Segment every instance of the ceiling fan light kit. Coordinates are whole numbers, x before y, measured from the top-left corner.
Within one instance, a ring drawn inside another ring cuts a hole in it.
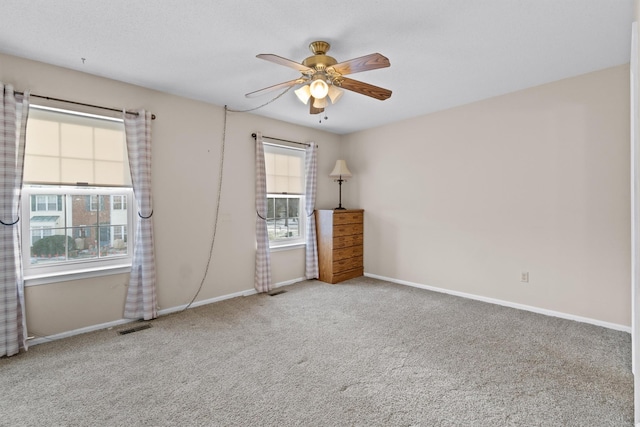
[[[386,100],[391,96],[392,92],[386,89],[344,77],[346,75],[390,66],[389,59],[380,54],[376,53],[338,63],[336,59],[325,54],[330,48],[330,43],[323,41],[314,41],[308,46],[313,55],[305,59],[300,63],[272,54],[258,54],[259,58],[295,69],[303,75],[297,79],[275,85],[246,94],[245,97],[254,97],[275,90],[298,85],[303,85],[293,92],[303,104],[310,104],[310,114],[319,114],[328,106],[327,96],[334,105],[342,96],[345,89],[380,100]]]
[[[304,85],[298,89],[294,91],[294,92],[298,98],[302,103],[306,105],[308,102],[311,96],[309,85]]]
[[[326,97],[329,91],[329,87],[325,80],[326,77],[320,74],[315,74],[313,77],[313,80],[309,85],[310,92],[313,97],[317,99],[322,99]]]
[[[326,98],[314,98],[313,105],[316,109],[324,109],[328,104]]]
[[[339,89],[335,86],[331,85],[328,90],[328,95],[330,99],[332,104],[335,104],[342,96],[344,92],[343,90]]]

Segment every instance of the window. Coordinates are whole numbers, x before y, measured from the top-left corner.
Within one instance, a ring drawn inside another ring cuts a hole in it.
[[[112,203],[111,201],[114,210],[126,210],[127,206],[127,200],[125,197],[121,196],[112,196]]]
[[[41,195],[32,197],[31,202],[31,209],[34,211],[58,211],[61,204],[61,200],[54,195],[50,196],[44,195]]]
[[[300,202],[301,196],[293,196],[269,194],[267,200],[267,216],[268,232],[270,241],[289,240],[297,239],[302,237],[300,210]]]
[[[71,275],[87,271],[104,272],[131,265],[132,251],[126,238],[132,230],[134,216],[127,208],[133,201],[123,124],[121,120],[31,105],[28,119],[23,193],[22,198],[22,244],[25,279]]]
[[[278,146],[264,143],[267,187],[267,228],[271,247],[275,247],[287,245],[304,243],[304,217],[302,213],[304,209],[304,191],[305,185],[304,172],[305,154],[304,150],[282,146]]]

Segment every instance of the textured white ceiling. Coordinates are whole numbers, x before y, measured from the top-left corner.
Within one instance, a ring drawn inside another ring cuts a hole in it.
[[[633,20],[633,0],[360,0],[311,2],[306,0],[272,0],[268,2],[241,0],[120,0],[98,1],[68,0],[1,0],[0,52],[58,65],[236,109],[248,109],[266,103],[280,92],[249,100],[243,94],[299,77],[297,71],[255,58],[256,53],[273,53],[298,62],[311,55],[307,45],[314,40],[326,40],[333,46],[328,54],[341,61],[377,52],[389,57],[392,67],[355,74],[349,77],[393,90],[390,100],[380,101],[347,91],[338,104],[327,107],[328,120],[318,123],[319,116],[311,116],[292,91],[254,113],[289,122],[343,134],[441,110],[474,101],[629,62],[631,24]]]

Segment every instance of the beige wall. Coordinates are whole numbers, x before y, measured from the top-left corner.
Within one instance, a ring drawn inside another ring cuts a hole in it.
[[[354,205],[365,209],[365,272],[372,274],[628,326],[631,322],[630,297],[629,66],[620,66],[354,134],[345,137],[346,156],[354,178],[345,185],[345,193]],[[521,271],[529,271],[530,283],[520,283]]]
[[[248,114],[228,114],[224,177],[216,245],[211,266],[198,301],[252,289],[254,259],[253,148],[252,131],[298,141],[316,141],[319,146],[318,208],[333,208],[337,201],[337,186],[327,176],[337,158],[345,157],[354,175],[343,187],[343,205],[365,209],[365,271],[372,274],[512,302],[623,325],[630,325],[629,160],[629,67],[621,66],[343,137]],[[109,106],[149,109],[159,117],[153,124],[153,186],[160,310],[189,303],[204,275],[214,218],[224,114],[223,108],[57,67],[0,54],[0,81],[40,94]],[[116,275],[26,288],[28,326],[31,334],[49,335],[121,319],[128,275]],[[273,280],[278,283],[294,280],[304,275],[304,250],[272,252]],[[530,284],[520,284],[520,271],[530,272]]]
[[[158,115],[152,126],[153,142],[153,188],[159,308],[166,309],[186,304],[193,298],[203,277],[211,240],[217,193],[224,114],[223,108],[53,66],[0,54],[0,81],[13,84],[17,90],[29,89],[36,94],[113,107],[145,108]],[[255,240],[254,233],[254,142],[250,134],[260,130],[266,135],[300,141],[315,141],[319,146],[319,169],[329,171],[338,156],[339,136],[314,129],[296,126],[250,114],[228,113],[224,173],[218,229],[212,263],[198,300],[202,300],[253,289]],[[45,336],[121,319],[128,275],[114,275],[97,278],[26,287],[27,320],[30,335]],[[304,249],[272,253],[273,277],[276,284],[304,277]],[[328,172],[318,178],[318,206],[331,206],[336,196]],[[40,99],[32,98],[33,103],[42,103]]]

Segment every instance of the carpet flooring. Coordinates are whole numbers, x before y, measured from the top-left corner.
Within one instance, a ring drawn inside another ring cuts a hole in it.
[[[287,291],[276,296],[263,294],[231,299],[169,315],[147,322],[135,323],[38,345],[16,356],[0,359],[0,425],[5,426],[506,426],[633,426],[633,377],[631,371],[631,338],[627,333],[362,277],[335,285],[309,281],[281,288]],[[152,327],[123,335],[117,332],[144,324]]]

